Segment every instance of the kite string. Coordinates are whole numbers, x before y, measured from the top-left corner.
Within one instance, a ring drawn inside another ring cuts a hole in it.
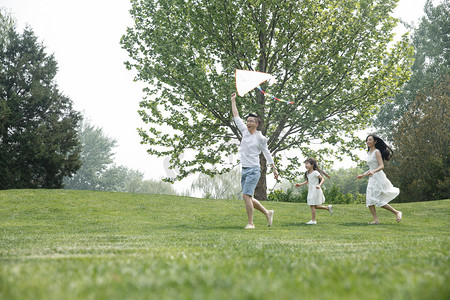
[[[290,104],[292,104],[295,102],[283,100],[275,97],[274,95],[267,93],[263,90],[262,89],[260,85],[259,84],[257,88],[263,93],[263,94],[273,98],[274,99],[278,101],[283,102]]]

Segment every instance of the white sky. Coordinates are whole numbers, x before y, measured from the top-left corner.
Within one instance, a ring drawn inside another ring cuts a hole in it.
[[[157,179],[167,176],[163,163],[164,158],[152,157],[146,153],[146,145],[140,145],[140,138],[135,128],[147,127],[138,116],[139,103],[144,94],[142,93],[143,83],[133,81],[134,73],[125,69],[124,63],[128,58],[126,51],[121,48],[119,42],[127,27],[132,26],[132,21],[128,11],[131,7],[129,0],[79,0],[75,1],[61,0],[0,0],[0,7],[9,9],[16,19],[20,31],[28,24],[47,48],[47,53],[53,53],[58,63],[59,71],[56,77],[60,90],[74,102],[74,108],[85,113],[92,124],[102,128],[108,136],[117,140],[115,163],[143,171],[146,178]],[[419,19],[423,14],[423,8],[426,0],[400,0],[394,16],[408,22],[417,24]],[[192,177],[174,185],[179,192],[189,188]],[[398,32],[403,34],[404,28],[400,27]],[[336,166],[343,166],[342,162]]]

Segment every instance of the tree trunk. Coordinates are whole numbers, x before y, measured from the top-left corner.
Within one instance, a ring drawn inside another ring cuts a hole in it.
[[[261,176],[255,190],[254,197],[255,199],[260,200],[267,200],[267,184],[266,180],[267,164],[266,160],[263,154],[261,152],[260,157]]]

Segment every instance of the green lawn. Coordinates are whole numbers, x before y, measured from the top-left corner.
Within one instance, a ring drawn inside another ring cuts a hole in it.
[[[305,204],[264,202],[265,207],[275,210],[274,227],[268,228],[263,214],[255,212],[255,230],[244,230],[246,215],[243,201],[197,199],[184,197],[60,190],[0,190],[0,299],[290,299],[450,299],[450,200],[392,205],[403,211],[403,221],[396,224],[394,214],[378,209],[381,224],[377,226],[366,225],[371,219],[368,209],[363,205],[336,205],[334,217],[323,211],[318,211],[318,226],[308,226],[303,224],[310,219],[310,208]]]

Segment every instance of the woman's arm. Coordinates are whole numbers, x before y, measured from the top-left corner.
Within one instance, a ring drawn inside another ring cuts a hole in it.
[[[370,170],[364,173],[357,176],[357,179],[360,179],[366,176],[371,176],[377,172],[378,172],[384,169],[384,163],[380,151],[376,151],[375,153],[377,161],[379,165],[379,167],[371,171]]]
[[[376,151],[375,153],[377,161],[379,165],[379,167],[371,171],[368,171],[368,176],[371,176],[376,173],[384,169],[384,163],[380,151]]]

